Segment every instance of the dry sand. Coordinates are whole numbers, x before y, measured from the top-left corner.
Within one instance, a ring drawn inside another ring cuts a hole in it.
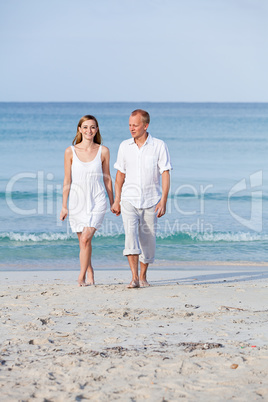
[[[96,401],[228,401],[268,401],[268,280],[267,269],[242,267],[229,271],[150,271],[151,288],[125,289],[130,277],[129,271],[95,271],[97,286],[79,288],[75,282],[78,272],[0,272],[1,330],[0,401],[79,401],[85,399]]]

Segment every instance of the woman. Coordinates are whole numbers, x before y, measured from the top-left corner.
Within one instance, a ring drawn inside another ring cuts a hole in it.
[[[80,119],[77,128],[77,132],[72,144],[74,145],[69,147],[65,150],[64,164],[65,176],[64,176],[62,209],[60,215],[60,219],[64,220],[68,214],[67,202],[69,196],[69,220],[72,231],[76,232],[79,240],[80,254],[80,265],[81,269],[78,279],[79,286],[86,286],[94,284],[94,273],[91,261],[92,248],[91,243],[95,231],[100,228],[107,208],[106,202],[105,191],[102,182],[103,180],[111,207],[113,203],[113,192],[109,166],[109,161],[110,157],[108,148],[101,145],[102,140],[97,120],[94,116],[86,115]]]

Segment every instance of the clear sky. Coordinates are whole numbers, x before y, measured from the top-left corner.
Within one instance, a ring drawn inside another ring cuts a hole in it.
[[[44,0],[1,0],[0,7],[0,101],[109,101],[206,102],[268,102],[268,0]]]

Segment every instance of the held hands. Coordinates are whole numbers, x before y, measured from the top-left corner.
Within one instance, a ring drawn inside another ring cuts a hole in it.
[[[111,213],[112,211],[115,215],[116,213],[116,216],[119,216],[121,212],[120,201],[115,201],[111,207]]]
[[[60,214],[60,220],[64,221],[68,214],[68,209],[63,207]]]
[[[166,210],[166,202],[162,200],[160,200],[158,204],[156,206],[155,211],[157,215],[155,215],[159,218],[163,216],[165,214]],[[117,215],[115,216],[119,216],[121,212],[120,201],[115,201],[111,207],[111,211]]]
[[[158,204],[156,206],[155,211],[157,215],[155,215],[159,218],[163,216],[165,214],[166,210],[166,202],[162,200],[160,200]]]

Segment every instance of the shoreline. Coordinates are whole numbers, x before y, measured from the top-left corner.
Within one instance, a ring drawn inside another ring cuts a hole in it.
[[[179,270],[204,269],[232,269],[232,267],[239,269],[240,267],[245,268],[253,267],[268,268],[268,261],[247,261],[239,260],[235,261],[207,260],[181,261],[161,260],[157,260],[149,266],[149,271],[170,270],[174,270],[181,271]],[[67,261],[61,260],[42,261],[36,260],[20,263],[12,262],[14,263],[0,263],[0,272],[8,272],[12,271],[16,272],[33,271],[74,271],[79,270],[79,258]],[[109,267],[107,267],[107,261],[103,261],[93,260],[94,270],[96,271],[129,270],[129,266],[127,260],[122,258],[120,261],[113,261],[109,262]]]
[[[179,280],[185,283],[204,283],[205,281],[209,283],[218,282],[238,282],[250,280],[268,279],[268,263],[256,264],[242,262],[236,263],[209,262],[204,264],[204,262],[184,262],[174,267],[160,266],[155,266],[149,267],[147,274],[148,280],[152,285],[156,284],[161,285],[174,282],[175,285]],[[0,283],[4,284],[12,283],[14,284],[23,282],[26,283],[41,283],[45,282],[62,281],[69,284],[75,283],[79,273],[79,266],[76,270],[72,269],[53,269],[55,268],[37,270],[33,267],[29,269],[0,270]],[[131,276],[130,267],[126,266],[119,269],[111,268],[94,268],[96,286],[103,285],[129,283]]]

